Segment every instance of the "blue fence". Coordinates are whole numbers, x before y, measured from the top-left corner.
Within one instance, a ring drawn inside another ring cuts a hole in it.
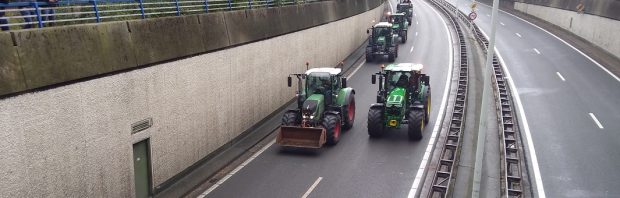
[[[31,2],[0,3],[0,29],[4,31],[29,28],[42,28],[51,26],[102,22],[107,21],[113,21],[150,18],[166,16],[174,16],[232,10],[247,9],[309,3],[323,0],[129,0],[63,0],[56,3],[42,2],[35,1]]]

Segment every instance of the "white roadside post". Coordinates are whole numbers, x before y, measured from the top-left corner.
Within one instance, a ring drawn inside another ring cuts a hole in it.
[[[476,149],[476,154],[474,168],[474,178],[471,197],[480,197],[480,185],[482,174],[482,170],[484,154],[485,143],[486,137],[487,116],[486,114],[492,104],[490,100],[491,97],[486,96],[493,92],[490,88],[491,82],[490,78],[495,45],[495,37],[498,14],[498,10],[499,0],[493,0],[492,18],[492,22],[491,31],[489,37],[489,44],[487,51],[486,63],[484,68],[483,89],[482,97],[481,114],[479,118],[479,125],[477,142]]]

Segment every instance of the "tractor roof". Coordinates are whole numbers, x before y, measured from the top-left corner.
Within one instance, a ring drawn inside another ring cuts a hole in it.
[[[405,13],[399,12],[401,13],[396,13],[390,15],[394,16],[405,16]]]
[[[331,75],[335,75],[340,74],[341,70],[341,68],[314,68],[307,70],[305,74],[308,75],[315,72],[320,73],[329,73]]]
[[[423,66],[422,64],[406,63],[400,63],[396,64],[391,64],[387,66],[384,70],[395,71],[418,71],[422,70]]]
[[[376,27],[380,27],[391,28],[392,26],[392,24],[388,22],[380,22],[378,23],[372,27],[378,28]]]

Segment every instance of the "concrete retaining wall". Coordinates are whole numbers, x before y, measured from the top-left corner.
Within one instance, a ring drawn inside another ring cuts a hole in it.
[[[134,197],[133,176],[132,144],[150,138],[153,182],[156,187],[234,138],[280,107],[294,96],[295,89],[286,86],[286,76],[290,73],[304,72],[306,60],[314,67],[335,65],[366,40],[366,30],[374,19],[378,21],[383,10],[382,6],[355,16],[308,29],[255,42],[144,68],[70,84],[42,91],[22,94],[0,100],[0,187],[0,197]],[[171,34],[174,30],[160,30],[168,25],[183,24],[200,27],[208,21],[221,27],[224,20],[233,15],[242,15],[243,11],[227,13],[215,13],[212,18],[204,15],[162,20],[154,24],[143,24],[149,22],[129,22],[129,31],[122,28],[123,23],[110,23],[105,27],[94,25],[88,28],[104,28],[98,31],[104,37],[96,37],[86,31],[83,37],[62,38],[60,33],[65,29],[50,29],[43,32],[16,32],[21,45],[42,46],[34,43],[35,37],[53,38],[78,45],[47,54],[33,54],[29,55],[50,59],[48,65],[65,63],[53,60],[54,56],[70,56],[70,52],[83,48],[90,43],[102,43],[96,39],[118,39],[112,44],[127,47],[116,50],[139,49],[145,51],[131,56],[131,51],[108,52],[109,45],[91,49],[90,54],[107,53],[120,60],[99,63],[104,67],[122,68],[134,64],[150,62],[180,55],[176,49],[189,53],[247,41],[270,35],[263,33],[230,35],[231,41],[215,38],[226,33],[219,29],[196,31],[191,29],[183,30],[189,36],[206,35],[193,43],[158,34]],[[131,124],[146,118],[153,118],[153,127],[131,135]],[[305,12],[299,9],[277,11],[266,9],[250,16],[263,17],[268,13]],[[1,59],[14,61],[15,51],[0,51]],[[4,61],[1,76],[14,76],[19,79],[18,70],[6,70]],[[41,72],[47,68],[41,59],[28,69]],[[302,26],[282,26],[278,33]],[[147,46],[170,46],[171,49],[151,49]],[[7,42],[6,34],[0,34],[0,44]],[[306,23],[317,24],[320,20],[308,19]],[[234,27],[225,22],[229,34]],[[361,9],[360,1],[352,1]],[[325,18],[333,19],[331,11]],[[320,9],[326,4],[319,4],[316,9]],[[283,15],[280,21],[290,19]],[[151,39],[162,40],[153,44]],[[186,44],[188,49],[178,49]],[[45,77],[40,82],[51,81]],[[92,73],[102,72],[94,69]]]
[[[554,8],[530,4],[515,2],[515,9],[542,19],[565,29],[604,49],[615,56],[620,58],[620,39],[618,39],[618,34],[620,31],[620,21],[594,15],[586,14],[578,14],[577,12]]]

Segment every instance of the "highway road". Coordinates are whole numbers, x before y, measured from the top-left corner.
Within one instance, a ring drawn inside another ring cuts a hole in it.
[[[530,177],[535,181],[538,195],[552,197],[620,197],[620,173],[617,169],[620,163],[620,152],[616,152],[620,145],[620,79],[572,47],[550,34],[531,24],[506,13],[499,12],[496,48],[509,72],[512,83],[516,89],[516,104],[521,107],[519,111],[522,130],[522,134],[530,137],[523,139],[529,142],[529,155]],[[491,23],[491,7],[478,5],[478,17],[475,21],[486,34],[490,33]],[[469,14],[471,1],[459,1],[459,9]]]
[[[210,190],[206,197],[301,197],[305,194],[311,197],[406,197],[409,193],[433,131],[441,104],[446,96],[446,83],[452,66],[451,61],[452,42],[449,37],[447,28],[437,12],[429,5],[423,1],[414,1],[414,15],[413,23],[408,33],[409,40],[399,48],[399,56],[395,62],[413,62],[425,64],[424,72],[431,76],[432,96],[432,105],[431,120],[424,132],[424,138],[420,141],[408,141],[405,127],[398,131],[392,131],[381,139],[370,139],[367,133],[367,115],[370,104],[375,102],[377,86],[370,83],[370,75],[380,70],[380,64],[387,64],[386,60],[381,63],[376,62],[368,63],[363,62],[349,79],[348,84],[356,90],[356,99],[357,107],[355,125],[351,130],[343,134],[337,146],[325,147],[315,152],[308,152],[304,150],[282,150],[280,146],[270,143],[255,158],[220,185]],[[395,1],[389,5],[395,6]]]

